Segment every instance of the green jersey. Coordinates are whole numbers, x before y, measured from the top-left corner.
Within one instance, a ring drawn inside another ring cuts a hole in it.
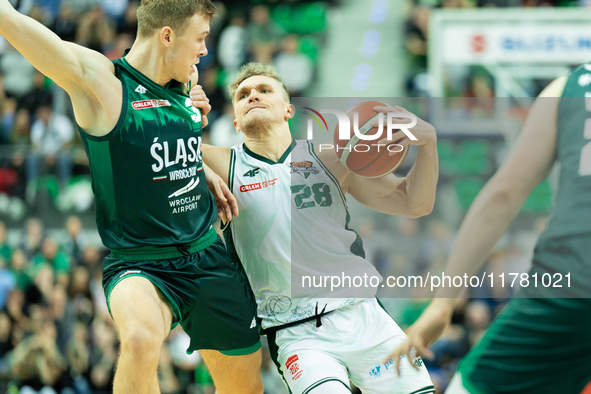
[[[154,82],[128,64],[125,58],[114,60],[115,74],[122,84],[123,100],[120,117],[114,129],[105,136],[93,137],[78,127],[89,161],[95,198],[97,226],[103,242],[110,249],[123,249],[154,245],[174,245],[191,243],[205,234],[217,218],[217,210],[214,198],[207,188],[204,174],[200,149],[202,141],[202,121],[200,111],[193,107],[188,94],[191,84],[182,84],[173,80],[163,87]]]
[[[591,234],[591,90],[591,62],[579,67],[572,72],[568,79],[559,103],[557,125],[557,157],[561,164],[560,171],[560,180],[555,205],[555,209],[546,232],[541,236],[541,240],[584,234]]]

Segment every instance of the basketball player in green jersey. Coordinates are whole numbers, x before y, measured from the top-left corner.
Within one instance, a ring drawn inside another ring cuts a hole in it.
[[[522,288],[495,320],[481,340],[464,358],[446,393],[580,393],[591,378],[591,282],[591,106],[588,98],[591,94],[591,64],[584,64],[569,74],[553,81],[540,95],[533,105],[518,141],[504,163],[475,199],[461,226],[455,246],[449,257],[445,273],[451,276],[477,273],[496,243],[507,228],[534,187],[547,177],[555,161],[560,161],[560,181],[554,212],[544,233],[540,236],[535,249],[528,282],[521,282]],[[395,360],[415,347],[418,355],[433,356],[427,347],[440,337],[450,323],[456,298],[435,298],[417,321],[407,330],[408,340],[392,353]],[[457,290],[447,289],[438,293],[440,297],[462,297]],[[544,276],[551,279],[552,287],[543,287],[540,280]],[[536,287],[533,274],[538,278]]]
[[[318,151],[306,140],[292,140],[288,121],[295,113],[285,86],[270,66],[251,63],[243,67],[229,88],[234,108],[236,130],[243,133],[245,143],[231,149],[207,146],[203,148],[205,162],[227,182],[238,203],[240,215],[233,219],[225,233],[228,249],[243,265],[256,297],[259,317],[268,340],[272,358],[293,394],[351,393],[349,379],[364,392],[386,394],[425,394],[435,392],[424,365],[416,371],[406,364],[405,376],[397,376],[392,361],[381,362],[405,337],[403,332],[377,302],[374,287],[365,289],[352,298],[351,289],[329,294],[321,289],[303,289],[302,294],[292,295],[292,273],[323,273],[380,276],[366,258],[360,237],[348,225],[350,219],[345,198],[347,193],[368,207],[387,214],[415,217],[429,214],[433,206],[438,173],[435,129],[421,119],[411,132],[419,139],[415,143],[420,146],[416,162],[405,179],[390,175],[379,178],[363,178],[349,171],[341,164],[334,151]],[[387,107],[375,107],[385,113],[395,110]],[[400,130],[391,137],[395,140],[404,136]]]
[[[199,349],[212,375],[218,393],[262,393],[260,344],[253,306],[244,276],[238,271],[212,227],[217,216],[214,198],[207,188],[200,154],[201,130],[205,120],[200,110],[193,107],[188,93],[197,76],[195,65],[207,52],[205,41],[215,9],[209,0],[144,0],[138,10],[138,37],[125,57],[112,62],[99,53],[62,40],[38,22],[15,11],[7,0],[0,0],[0,33],[39,70],[63,88],[70,95],[78,127],[90,162],[97,213],[97,225],[103,242],[113,253],[105,259],[103,281],[108,305],[119,335],[121,346],[114,383],[114,393],[159,393],[157,374],[160,349],[172,327],[180,323],[191,338],[189,352]],[[210,108],[205,101],[202,106],[207,112]]]

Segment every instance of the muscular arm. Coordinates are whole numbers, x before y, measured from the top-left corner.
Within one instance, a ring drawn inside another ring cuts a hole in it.
[[[384,213],[415,218],[429,214],[433,208],[438,177],[438,165],[436,143],[420,146],[416,162],[405,178],[398,178],[392,174],[382,178],[367,178],[351,173],[346,178],[343,185],[345,190],[351,194],[356,200],[370,208]]]
[[[420,145],[416,162],[405,178],[398,178],[392,174],[378,178],[368,178],[360,176],[348,170],[341,164],[334,151],[317,152],[319,157],[325,165],[337,178],[344,193],[349,193],[358,201],[371,209],[388,214],[411,217],[419,217],[429,214],[433,208],[438,177],[438,164],[435,129],[429,124],[417,117],[417,125],[410,130],[418,138],[417,142],[406,139],[402,132],[398,132],[393,135],[393,141],[403,137],[402,144],[411,143]],[[399,107],[395,107],[400,111],[409,112]]]
[[[219,175],[226,184],[228,184],[228,177],[230,165],[231,151],[229,148],[212,146],[213,145],[203,144],[201,148],[203,159],[204,164],[205,164],[218,175]]]
[[[535,186],[548,176],[556,157],[556,132],[558,99],[553,97],[559,97],[566,81],[566,76],[556,80],[547,87],[533,105],[518,140],[505,161],[491,179],[480,192],[468,211],[461,225],[455,245],[448,259],[445,275],[471,275],[478,271],[499,239],[506,230]],[[439,296],[448,297],[458,297],[462,289],[450,289],[449,295],[446,290]]]
[[[547,176],[555,160],[556,155],[557,119],[558,99],[561,95],[566,81],[566,76],[556,80],[547,87],[533,105],[518,141],[503,164],[478,195],[469,210],[461,225],[455,245],[449,257],[445,270],[446,276],[465,275],[472,275],[480,269],[494,246],[517,214],[520,208],[535,186]],[[462,296],[463,288],[444,289],[440,288],[436,296],[414,324],[406,331],[407,339],[394,350],[391,356],[394,360],[399,360],[402,354],[406,354],[408,361],[412,364],[411,349],[415,348],[418,356],[425,355],[433,359],[433,353],[427,348],[443,334],[450,323],[455,303],[458,297]],[[399,372],[399,362],[397,368]]]
[[[231,221],[233,217],[238,216],[239,211],[237,202],[228,187],[228,175],[230,166],[231,150],[227,148],[208,145],[204,144],[201,148],[203,159],[203,164],[207,181],[208,187],[213,194],[216,200],[216,204],[218,208],[218,218],[223,221],[227,222]]]
[[[103,55],[75,44],[62,41],[56,34],[38,22],[14,10],[7,0],[0,0],[0,33],[37,69],[63,88],[71,97],[78,123],[92,134],[99,135],[105,134],[115,125],[120,112],[121,104],[121,85],[119,81],[114,75],[114,69],[110,61]]]

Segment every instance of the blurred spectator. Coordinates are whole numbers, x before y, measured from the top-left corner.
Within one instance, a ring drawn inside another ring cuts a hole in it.
[[[69,149],[74,137],[74,128],[71,120],[64,115],[54,113],[52,109],[51,102],[46,102],[39,106],[36,113],[37,119],[31,127],[31,135],[32,151],[29,157],[29,161],[27,166],[28,180],[33,179],[48,170],[52,171],[54,167],[58,177],[62,184],[65,184],[71,175],[71,161]]]
[[[67,41],[74,42],[76,38],[76,32],[78,28],[78,21],[75,14],[69,6],[62,6],[58,15],[54,23],[51,28],[61,39]]]
[[[93,341],[95,345],[91,351],[90,363],[92,366],[90,373],[90,383],[93,394],[110,394],[112,391],[112,382],[114,377],[115,363],[117,355],[117,344],[116,333],[113,327],[109,325],[105,322],[95,318],[92,325]]]
[[[3,76],[3,80],[4,90],[7,97],[12,97],[19,99],[31,90],[32,90],[35,71],[34,67],[17,51],[7,42],[6,47],[0,59],[0,72]]]
[[[4,222],[0,220],[0,261],[7,263],[9,262],[12,256],[12,250],[11,246],[7,243],[7,235],[6,226]]]
[[[477,342],[490,324],[492,317],[491,312],[487,304],[482,301],[474,300],[467,305],[465,313],[465,321],[469,342],[471,347]]]
[[[25,228],[25,233],[22,237],[19,244],[19,249],[22,250],[27,260],[32,260],[36,254],[40,253],[42,244],[45,237],[43,225],[40,219],[36,218],[29,218],[26,223]]]
[[[29,318],[25,311],[25,295],[23,291],[17,288],[12,290],[9,294],[5,310],[6,313],[9,317],[12,323],[12,343],[15,344],[19,343],[23,338],[29,327]]]
[[[75,215],[68,216],[65,226],[67,235],[65,241],[62,242],[64,252],[73,259],[73,260],[77,265],[82,261],[83,251],[86,247],[87,243],[87,238],[82,232],[82,223],[79,217]]]
[[[123,22],[128,5],[128,0],[100,0],[100,5],[104,13],[114,21],[118,25]]]
[[[22,250],[18,249],[14,251],[11,259],[10,270],[11,273],[15,279],[16,288],[22,291],[26,291],[31,284],[31,279],[28,273],[27,260],[25,255]]]
[[[104,53],[108,51],[114,44],[116,32],[114,24],[108,17],[106,17],[101,8],[97,6],[91,10],[85,13],[80,17],[80,21],[76,37],[76,42],[81,45],[94,50]]]
[[[114,44],[109,50],[104,53],[106,57],[112,60],[122,57],[124,54],[125,50],[131,48],[134,38],[135,37],[128,33],[120,33],[116,36]]]
[[[12,327],[12,323],[10,318],[4,311],[0,311],[0,373],[4,374],[7,370],[7,362],[6,357],[7,353],[11,351],[15,347],[11,337]]]
[[[66,356],[70,369],[69,373],[73,380],[73,386],[76,392],[82,394],[91,393],[89,383],[88,383],[90,367],[90,343],[87,325],[81,322],[76,322],[73,328],[73,334],[67,346]]]
[[[264,5],[257,5],[252,10],[250,16],[250,20],[247,25],[246,29],[247,35],[247,40],[252,58],[252,61],[271,65],[272,57],[278,47],[282,35],[281,30],[270,18],[268,6]]]
[[[52,92],[45,84],[45,76],[37,70],[34,75],[33,84],[33,88],[23,96],[19,102],[19,108],[26,110],[30,114],[36,114],[39,107],[43,106],[44,104],[53,102],[53,96]]]
[[[117,26],[117,34],[126,34],[130,35],[134,40],[137,32],[137,9],[139,6],[139,1],[135,0],[131,0],[127,5],[125,13],[123,19]]]
[[[8,264],[9,260],[0,257],[0,309],[3,309],[5,306],[8,298],[8,294],[14,289],[16,285],[16,281],[14,276],[10,270]]]
[[[44,266],[49,266],[56,275],[58,280],[66,286],[68,279],[68,273],[71,265],[70,256],[60,251],[57,242],[51,238],[46,238],[43,242],[41,252],[34,257],[33,264],[35,270],[39,269]]]
[[[18,344],[12,352],[10,365],[13,376],[19,378],[22,382],[23,386],[19,392],[23,394],[34,393],[44,389],[44,393],[57,393],[57,391],[49,389],[59,389],[67,387],[67,383],[59,380],[67,380],[66,371],[67,367],[65,359],[57,347],[55,343],[57,335],[55,325],[50,321],[43,321],[38,331]]]
[[[229,24],[221,31],[218,47],[218,57],[220,65],[222,66],[228,80],[232,80],[240,67],[245,62],[246,56],[245,29],[244,27],[245,21],[241,15],[236,15],[231,18]]]
[[[211,124],[222,115],[224,106],[229,100],[227,89],[221,86],[225,84],[219,78],[225,74],[219,68],[215,66],[205,70],[205,73],[200,74],[200,78],[199,82],[202,86],[208,97],[212,109],[208,116]]]
[[[61,7],[67,7],[78,17],[95,9],[100,6],[100,0],[62,0]]]
[[[309,57],[298,51],[298,35],[291,34],[285,37],[281,46],[281,50],[277,55],[273,63],[277,70],[279,77],[281,77],[286,85],[286,86],[291,97],[303,96],[305,91],[309,86],[312,81],[314,70],[312,62]]]
[[[427,64],[428,42],[430,12],[429,8],[420,5],[411,10],[411,14],[405,23],[406,47],[410,55],[411,65],[412,68],[426,69]]]
[[[215,121],[211,127],[209,135],[211,144],[215,146],[231,147],[235,145],[243,142],[242,133],[238,132],[233,124],[234,118],[234,111],[231,103],[224,104],[224,113]]]

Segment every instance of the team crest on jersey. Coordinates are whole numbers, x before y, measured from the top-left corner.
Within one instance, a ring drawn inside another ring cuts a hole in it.
[[[182,90],[183,94],[188,95],[189,95],[190,89],[191,87],[189,82],[185,83],[183,83]]]
[[[293,174],[295,173],[300,174],[305,178],[307,179],[308,178],[310,174],[315,175],[319,173],[319,169],[318,171],[311,161],[303,161],[301,162],[292,162],[290,163],[291,169],[290,173]]]

